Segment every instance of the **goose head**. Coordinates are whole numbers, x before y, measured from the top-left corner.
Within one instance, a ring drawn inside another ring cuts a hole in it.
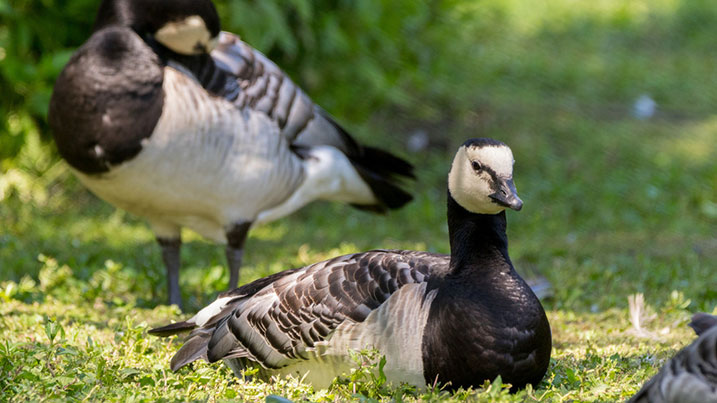
[[[496,140],[484,138],[469,139],[460,147],[453,161],[448,177],[448,185],[449,193],[457,203],[469,212],[480,214],[496,214],[508,208],[519,211],[522,207],[522,201],[518,196],[513,180],[513,167],[514,161],[511,149],[505,144]]]
[[[103,0],[98,11],[94,27],[95,31],[113,25],[118,25],[132,28],[137,34],[146,39],[152,38],[169,49],[179,54],[186,55],[196,55],[209,52],[215,47],[220,30],[220,24],[218,14],[211,0]]]

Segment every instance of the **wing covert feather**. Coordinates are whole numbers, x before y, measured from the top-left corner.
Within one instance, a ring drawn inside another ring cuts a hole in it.
[[[265,56],[242,41],[236,35],[223,31],[219,36],[218,44],[211,54],[215,64],[220,69],[230,74],[235,80],[238,85],[238,90],[224,95],[239,108],[249,108],[254,111],[265,113],[278,124],[281,134],[291,141],[307,126],[312,119],[317,118],[315,111],[316,106],[304,92],[274,63]],[[341,136],[336,135],[337,139]]]
[[[306,352],[315,348],[320,343],[329,339],[336,328],[346,321],[361,322],[403,285],[426,281],[430,275],[440,273],[448,267],[448,256],[422,252],[377,250],[364,253],[343,256],[305,267],[289,275],[281,276],[252,296],[248,296],[218,325],[209,342],[208,359],[214,361],[225,357],[232,352],[245,350],[266,368],[278,368],[286,365],[292,360],[307,357]]]

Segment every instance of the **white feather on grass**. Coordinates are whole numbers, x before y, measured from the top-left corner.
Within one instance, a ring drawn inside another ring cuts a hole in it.
[[[628,332],[633,334],[637,337],[655,339],[657,338],[655,333],[644,328],[643,326],[647,323],[653,320],[656,316],[654,313],[649,313],[645,304],[644,295],[641,293],[637,293],[628,296],[629,317],[633,327]]]

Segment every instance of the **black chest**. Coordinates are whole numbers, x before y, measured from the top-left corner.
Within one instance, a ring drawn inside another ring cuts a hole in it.
[[[549,325],[541,304],[526,284],[514,271],[507,269],[482,278],[467,276],[448,277],[443,281],[431,306],[422,344],[425,382],[432,384],[437,379],[442,384],[450,383],[450,388],[469,387],[479,387],[486,379],[491,381],[500,375],[503,381],[512,384],[514,388],[520,388],[529,383],[536,384],[543,378],[548,366],[551,348],[551,337]]]

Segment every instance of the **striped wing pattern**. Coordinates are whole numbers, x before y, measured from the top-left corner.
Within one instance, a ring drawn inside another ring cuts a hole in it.
[[[281,134],[291,141],[314,119],[318,108],[302,90],[275,64],[265,56],[242,41],[236,35],[223,31],[218,38],[218,44],[211,54],[215,64],[222,71],[227,72],[235,79],[233,83],[227,83],[222,95],[240,108],[250,108],[255,111],[263,112],[277,122]]]
[[[361,322],[403,285],[428,281],[428,277],[447,270],[450,257],[425,252],[376,250],[368,252],[343,256],[292,271],[284,272],[259,289],[249,290],[253,283],[223,295],[219,298],[234,297],[219,314],[191,333],[187,342],[172,360],[172,368],[176,369],[202,356],[211,362],[226,358],[243,358],[260,363],[265,368],[281,368],[295,361],[310,358],[309,352],[316,351],[330,339],[334,330],[344,322]]]

